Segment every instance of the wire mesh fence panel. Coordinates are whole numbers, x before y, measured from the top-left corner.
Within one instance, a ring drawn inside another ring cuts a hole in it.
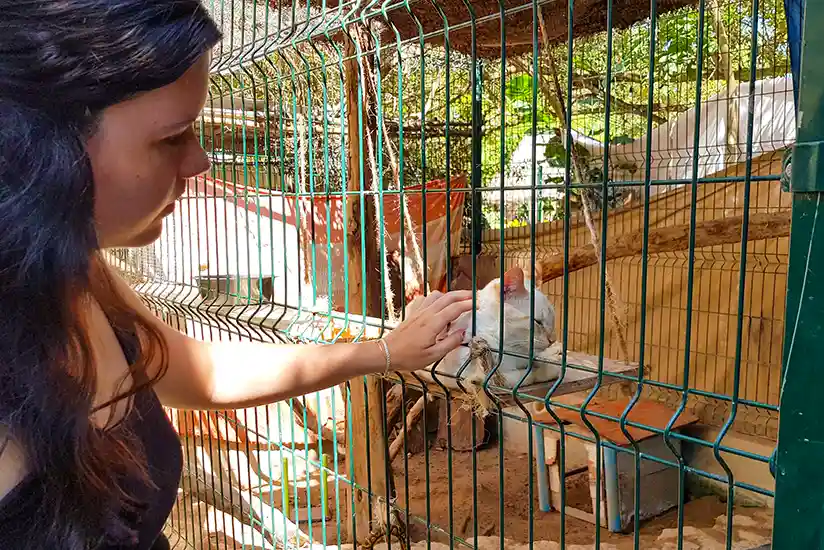
[[[168,411],[183,440],[187,466],[169,529],[179,548],[399,547],[404,548],[755,548],[770,542],[775,484],[769,466],[777,438],[785,328],[792,197],[781,183],[797,132],[784,3],[777,0],[475,1],[212,0],[205,2],[225,34],[213,53],[210,95],[197,128],[213,166],[191,182],[157,242],[143,249],[112,251],[111,258],[159,315],[194,338],[325,344],[378,338],[417,307],[421,294],[471,288],[476,309],[463,321],[469,330],[463,346],[420,372],[357,379],[335,388],[264,407],[216,413]]]

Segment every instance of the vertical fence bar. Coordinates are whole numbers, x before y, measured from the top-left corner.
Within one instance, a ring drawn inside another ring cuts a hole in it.
[[[824,507],[821,496],[824,492],[824,472],[821,467],[821,458],[824,453],[824,407],[818,395],[821,378],[820,358],[824,352],[822,336],[824,329],[824,270],[821,263],[824,255],[824,208],[821,198],[824,187],[824,78],[824,66],[818,58],[824,46],[824,35],[820,30],[824,20],[824,3],[811,1],[806,8],[801,56],[797,141],[792,155],[793,167],[791,186],[793,197],[786,308],[785,344],[780,409],[779,438],[776,474],[776,492],[773,546],[775,550],[824,547]]]
[[[483,115],[482,110],[483,80],[482,65],[474,54],[471,65],[472,115],[472,171],[471,175],[472,197],[472,230],[473,254],[480,254],[482,247],[482,195],[479,189],[481,185],[482,139],[482,127]]]

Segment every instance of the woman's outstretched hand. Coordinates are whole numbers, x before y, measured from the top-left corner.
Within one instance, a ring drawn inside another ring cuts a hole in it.
[[[472,291],[452,291],[447,293],[433,292],[422,299],[409,305],[407,318],[388,334],[383,339],[391,359],[391,370],[402,371],[412,371],[427,367],[460,345],[464,336],[464,330],[447,332],[449,327],[459,316],[472,308]]]

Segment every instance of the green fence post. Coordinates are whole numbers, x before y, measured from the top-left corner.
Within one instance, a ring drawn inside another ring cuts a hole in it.
[[[776,490],[773,550],[824,549],[824,408],[822,393],[824,346],[824,199],[824,65],[819,57],[824,49],[824,2],[809,1],[806,9],[800,80],[797,141],[792,156],[791,190],[793,198],[786,310],[786,321],[778,450],[776,465]]]

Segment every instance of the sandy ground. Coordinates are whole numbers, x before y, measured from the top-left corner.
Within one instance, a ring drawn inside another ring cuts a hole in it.
[[[430,450],[428,476],[423,453],[409,457],[408,484],[404,477],[404,459],[400,456],[393,465],[398,494],[397,505],[412,514],[409,536],[414,549],[440,550],[449,548],[449,532],[481,550],[554,550],[558,549],[585,550],[596,548],[596,530],[595,525],[567,516],[564,521],[562,538],[562,515],[557,512],[540,512],[538,504],[537,484],[535,484],[531,511],[528,488],[529,464],[525,455],[507,453],[503,455],[503,493],[501,501],[498,449],[490,449],[476,453],[476,477],[473,481],[473,453],[452,452],[453,481],[451,487],[448,482],[447,452],[438,450]],[[688,502],[684,507],[683,550],[720,550],[726,548],[727,525],[726,504],[716,497],[705,497]],[[227,533],[218,520],[208,529],[186,529],[185,541],[179,536],[172,536],[174,549],[193,548],[197,550],[264,549],[272,548],[257,535],[257,544],[250,527],[228,518],[236,526]],[[770,541],[773,511],[763,508],[735,507],[731,547],[737,550],[753,550]],[[677,550],[678,510],[673,510],[659,517],[642,523],[637,547],[646,550]],[[567,478],[567,502],[588,511],[591,507],[585,472]],[[603,550],[628,550],[636,548],[633,534],[615,534],[599,529],[597,547]],[[336,529],[333,522],[327,525],[329,538],[321,541],[319,524],[313,530],[317,548],[334,549]],[[477,486],[477,509],[472,488]],[[383,543],[374,546],[375,550],[387,548]],[[193,504],[189,501],[184,508],[193,511]],[[390,548],[401,548],[394,540]],[[353,548],[342,544],[341,550]],[[452,513],[450,529],[450,506]]]
[[[472,453],[452,452],[453,483],[451,488],[454,535],[465,539],[477,537],[502,537],[515,543],[527,543],[531,540],[561,542],[561,514],[557,512],[541,512],[538,503],[538,489],[535,483],[531,514],[528,488],[529,466],[526,455],[504,453],[503,462],[503,523],[501,523],[499,454],[496,448],[477,453],[477,480],[473,483]],[[447,452],[433,450],[430,454],[429,480],[427,484],[423,454],[409,457],[409,508],[412,515],[427,519],[427,489],[429,494],[429,523],[448,530],[449,522],[450,491],[447,472]],[[704,532],[723,543],[726,530],[726,504],[715,497],[705,497],[687,503],[684,508],[685,540]],[[752,548],[769,541],[772,522],[770,510],[757,508],[736,508],[733,523],[733,540],[741,542],[744,548]],[[673,510],[659,517],[642,523],[639,548],[667,548],[665,542],[677,539],[677,511]],[[596,529],[592,524],[566,516],[564,530],[564,545],[583,545],[588,548],[594,547]],[[591,505],[587,479],[585,473],[567,478],[567,496],[569,504],[591,512]],[[634,535],[613,534],[601,528],[599,540],[621,550],[634,548]],[[396,473],[399,506],[406,508],[407,504],[403,479],[404,459],[398,458],[393,466]],[[412,529],[412,540],[426,539],[426,528],[416,523]],[[449,542],[445,535],[433,529],[430,536],[433,541]],[[477,517],[473,510],[473,485],[477,487]]]

